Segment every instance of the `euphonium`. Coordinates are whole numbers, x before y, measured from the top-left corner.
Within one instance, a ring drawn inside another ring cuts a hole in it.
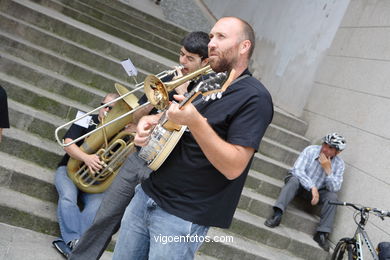
[[[135,134],[122,130],[128,123],[132,121],[132,116],[131,114],[118,120],[120,115],[137,107],[138,103],[137,98],[133,95],[128,95],[117,101],[110,112],[108,112],[106,117],[101,121],[99,125],[103,125],[109,122],[116,121],[98,131],[88,136],[80,147],[81,150],[89,154],[97,154],[103,163],[102,169],[96,172],[91,172],[87,166],[81,161],[70,158],[67,165],[68,175],[80,190],[90,193],[99,193],[105,191],[111,184],[128,154],[132,152],[134,147],[133,140]],[[123,86],[116,83],[115,87],[120,96],[124,95],[128,90]]]

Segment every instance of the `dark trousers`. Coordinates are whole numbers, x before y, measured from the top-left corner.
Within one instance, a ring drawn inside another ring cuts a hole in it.
[[[275,204],[273,208],[279,208],[284,212],[287,206],[295,197],[295,196],[300,195],[307,200],[311,201],[312,197],[311,192],[304,189],[300,183],[298,178],[292,175],[288,175],[285,180],[285,184],[280,193],[278,199]],[[321,205],[320,222],[317,228],[317,232],[325,232],[330,233],[332,229],[336,212],[336,205],[330,205],[327,201],[337,201],[337,193],[329,191],[325,189],[321,189],[319,192],[319,204]]]
[[[118,231],[122,217],[126,208],[134,195],[135,187],[136,185],[148,177],[151,171],[146,165],[144,161],[138,157],[138,151],[129,155],[125,163],[120,170],[115,179],[107,191],[106,191],[98,211],[92,225],[83,235],[74,250],[73,250],[69,259],[78,259],[86,260],[99,259],[108,245],[114,233]]]

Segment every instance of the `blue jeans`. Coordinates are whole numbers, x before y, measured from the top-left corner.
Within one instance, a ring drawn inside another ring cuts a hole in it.
[[[61,166],[57,168],[55,176],[55,185],[59,195],[57,211],[57,216],[60,228],[62,239],[67,243],[75,239],[79,239],[83,233],[92,223],[103,197],[103,193],[95,194],[91,194],[80,191],[68,176],[66,166]],[[78,196],[83,204],[83,209],[81,212],[78,204]]]
[[[198,225],[180,218],[168,213],[158,206],[149,196],[145,194],[140,185],[136,186],[136,192],[134,197],[126,210],[122,219],[119,237],[114,251],[113,260],[136,259],[147,259],[151,260],[164,259],[176,259],[180,260],[193,259],[196,252],[204,240],[208,230],[207,226]]]

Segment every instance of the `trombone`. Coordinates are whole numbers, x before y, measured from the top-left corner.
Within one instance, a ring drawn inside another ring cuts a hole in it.
[[[150,104],[151,104],[158,109],[163,110],[168,106],[169,102],[168,93],[185,82],[194,79],[201,75],[211,73],[212,71],[210,64],[200,69],[170,82],[164,83],[161,80],[162,78],[175,73],[176,69],[164,71],[156,75],[148,75],[144,82],[136,85],[132,91],[127,91],[125,87],[115,82],[115,86],[118,91],[120,96],[111,101],[92,110],[87,113],[56,128],[55,135],[56,140],[60,146],[65,147],[73,144],[110,125],[115,122],[132,114],[138,110]],[[127,112],[110,121],[100,125],[88,133],[75,139],[70,142],[65,144],[64,140],[61,141],[58,135],[60,130],[72,124],[77,121],[90,115],[96,111],[122,99],[124,99],[133,93],[144,88],[144,91],[149,101],[141,105],[133,101],[136,105],[130,105],[134,108]]]

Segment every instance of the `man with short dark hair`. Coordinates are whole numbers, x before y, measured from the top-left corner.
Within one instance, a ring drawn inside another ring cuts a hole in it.
[[[281,191],[278,199],[273,208],[274,212],[272,216],[266,220],[264,224],[269,227],[274,228],[280,224],[283,214],[288,204],[293,200],[296,195],[300,194],[309,200],[314,207],[318,203],[322,204],[320,220],[314,239],[325,251],[329,251],[329,243],[327,238],[332,229],[337,206],[328,204],[327,201],[337,201],[337,193],[341,187],[345,166],[344,162],[338,155],[346,146],[346,142],[344,137],[336,133],[330,133],[324,137],[322,145],[312,145],[305,148],[299,156],[294,165],[285,179],[285,184]]]
[[[230,226],[237,205],[255,152],[273,116],[273,105],[271,96],[264,86],[256,79],[252,77],[247,68],[254,44],[254,31],[244,20],[234,17],[224,17],[217,21],[209,34],[210,40],[208,47],[209,63],[215,72],[229,72],[227,88],[220,99],[201,100],[196,98],[193,103],[180,107],[176,104],[172,104],[165,114],[172,123],[188,127],[163,164],[146,179],[141,185],[137,186],[135,196],[127,208],[122,220],[120,233],[114,252],[113,259],[192,259],[205,237],[210,226],[225,228]],[[147,145],[150,137],[150,126],[154,126],[162,114],[142,117],[138,124],[135,144],[141,146]],[[175,99],[181,101],[185,97],[176,95]],[[169,239],[168,243],[164,243],[164,237]]]
[[[129,156],[109,188],[105,193],[103,200],[92,225],[85,233],[71,254],[70,259],[98,259],[103,253],[110,241],[112,236],[119,228],[121,219],[127,206],[133,197],[135,186],[149,176],[151,171],[145,164],[145,162],[138,157],[138,152],[129,155]],[[177,68],[177,75],[173,78],[177,78],[202,68],[208,64],[208,60],[207,45],[209,41],[208,34],[203,32],[191,32],[182,40],[182,44],[179,61],[183,68],[181,69]],[[151,104],[144,109],[136,111],[133,116],[133,122],[127,129],[135,129],[135,123],[137,123],[140,117],[149,113],[156,113],[157,111]],[[170,93],[170,100],[174,94],[183,94],[190,90],[196,83],[184,83]],[[144,103],[148,100],[145,95],[140,99],[139,103]],[[168,81],[172,80],[172,75],[165,78],[161,81]]]

